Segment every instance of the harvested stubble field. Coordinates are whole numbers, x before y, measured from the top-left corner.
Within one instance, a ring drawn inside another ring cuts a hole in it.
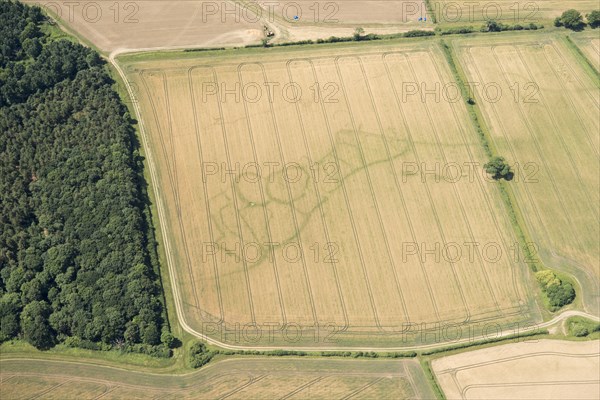
[[[548,340],[503,345],[441,358],[432,362],[432,367],[443,390],[448,399],[546,399],[600,399],[600,343],[596,341],[577,342]]]
[[[548,267],[563,269],[573,274],[582,286],[586,305],[592,313],[598,313],[600,249],[599,205],[600,187],[597,172],[600,138],[600,97],[597,78],[582,66],[561,37],[535,35],[521,38],[514,36],[497,37],[491,44],[489,39],[458,40],[454,42],[468,79],[473,82],[494,82],[495,90],[490,89],[487,96],[480,88],[474,90],[498,153],[503,155],[512,163],[518,163],[527,178],[515,180],[511,184],[535,242],[539,247],[539,255]],[[495,92],[503,94],[496,97]]]
[[[73,30],[103,51],[109,52],[124,49],[170,48],[245,45],[252,43],[258,43],[263,36],[262,24],[250,14],[246,16],[241,14],[224,17],[223,13],[209,15],[208,10],[212,10],[213,5],[234,8],[233,4],[227,1],[189,0],[147,0],[124,2],[104,0],[61,1],[25,0],[26,3],[39,5],[45,10],[58,17]]]
[[[500,21],[510,24],[525,24],[541,22],[551,24],[555,18],[559,16],[568,9],[576,9],[584,15],[598,8],[598,2],[594,0],[540,0],[536,1],[526,0],[493,0],[471,1],[441,0],[430,0],[432,11],[438,23],[460,23],[464,24],[473,23],[482,23],[489,19]]]
[[[428,25],[423,21],[418,21],[419,17],[427,17],[426,6],[424,0],[342,0],[317,2],[313,0],[301,0],[289,1],[283,0],[276,2],[265,0],[238,0],[237,2],[249,8],[254,7],[253,3],[261,5],[264,11],[263,16],[270,16],[269,11],[275,16],[282,18],[285,22],[300,26],[304,25],[359,26],[384,25],[393,25],[397,27],[401,25],[411,26],[415,29]]]
[[[529,275],[495,184],[486,179],[481,169],[486,157],[462,100],[444,101],[442,87],[452,79],[438,44],[420,41],[412,44],[389,42],[363,47],[355,45],[319,46],[308,53],[303,49],[274,49],[262,54],[254,51],[172,55],[155,59],[146,55],[123,57],[129,79],[135,84],[154,163],[158,170],[158,191],[164,208],[165,236],[174,256],[173,268],[185,322],[196,331],[230,343],[260,344],[283,343],[287,345],[410,344],[445,340],[438,335],[402,335],[408,324],[420,324],[417,333],[438,323],[452,323],[462,333],[447,333],[452,340],[483,329],[487,320],[496,330],[508,322],[536,320],[538,312],[529,295]],[[438,94],[421,97],[420,89],[435,90]]]
[[[260,359],[248,360],[228,360],[215,363],[196,372],[184,375],[170,375],[128,371],[114,368],[59,361],[35,360],[0,360],[0,390],[4,398],[17,399],[27,399],[31,398],[72,400],[79,399],[147,399],[151,398],[170,399],[272,399],[276,398],[299,399],[327,399],[352,397],[358,399],[399,398],[434,398],[426,379],[417,361],[350,360]]]

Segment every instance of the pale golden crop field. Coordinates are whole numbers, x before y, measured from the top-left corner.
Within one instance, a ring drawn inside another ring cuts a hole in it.
[[[432,11],[437,23],[461,23],[467,25],[472,22],[475,27],[489,19],[511,24],[518,24],[525,25],[532,22],[537,23],[552,24],[553,20],[567,10],[576,9],[584,15],[598,8],[598,2],[594,0],[540,0],[536,1],[522,0],[488,0],[476,1],[430,0]]]
[[[262,23],[248,10],[225,14],[226,9],[235,11],[235,6],[232,2],[224,1],[194,0],[149,0],[114,2],[106,0],[93,1],[87,0],[72,2],[65,0],[52,1],[42,0],[24,0],[28,4],[41,6],[43,10],[58,18],[67,26],[103,51],[110,52],[117,50],[157,48],[208,47],[243,45],[251,43],[258,43],[263,36]]]
[[[377,399],[383,396],[394,398],[434,398],[419,364],[415,361],[365,360],[267,359],[254,358],[255,359],[229,360],[213,363],[199,371],[181,375],[157,374],[122,370],[115,368],[61,361],[37,360],[1,360],[0,365],[0,390],[4,398],[17,399],[31,398],[71,400],[103,398],[107,399],[147,399],[151,398],[170,399],[272,399],[277,398],[300,399],[329,399],[336,398]]]
[[[365,47],[352,45],[286,50],[187,54],[159,59],[131,56],[123,59],[129,77],[139,92],[138,99],[159,177],[160,195],[165,208],[166,238],[174,255],[173,267],[185,322],[196,331],[230,343],[250,342],[259,344],[285,341],[294,345],[406,343],[445,341],[449,337],[413,334],[443,324],[452,324],[450,338],[465,337],[469,329],[483,329],[485,321],[494,324],[494,332],[509,322],[537,319],[537,308],[530,302],[528,269],[522,258],[496,186],[483,173],[484,154],[462,100],[457,99],[442,52],[436,43],[403,44],[389,42]]]
[[[415,28],[426,25],[424,21],[418,21],[418,17],[427,17],[426,6],[424,0],[343,0],[316,2],[312,0],[303,0],[271,2],[264,0],[237,0],[238,3],[250,9],[258,5],[265,11],[260,13],[266,18],[272,15],[280,17],[288,23],[296,25],[338,25],[342,26],[399,25],[414,26]]]
[[[478,82],[493,82],[501,96],[496,96],[490,86],[487,94],[480,88],[474,91],[489,128],[492,140],[498,151],[512,163],[518,163],[527,178],[511,182],[516,194],[517,200],[537,245],[540,256],[548,267],[564,268],[573,273],[583,287],[587,305],[597,312],[600,253],[600,235],[598,222],[600,186],[597,173],[600,139],[600,98],[597,78],[586,71],[569,50],[563,38],[549,36],[518,39],[514,36],[496,40],[492,43],[479,40],[456,40],[455,45],[470,81]]]
[[[528,399],[597,399],[600,395],[600,349],[598,341],[575,342],[552,340],[540,340],[503,345],[445,357],[432,361],[432,367],[443,390],[448,399],[507,399],[511,398]]]

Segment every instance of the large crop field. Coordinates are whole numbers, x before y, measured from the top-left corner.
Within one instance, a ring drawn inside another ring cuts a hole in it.
[[[300,26],[305,25],[358,26],[381,25],[403,25],[416,27],[425,25],[425,21],[418,21],[419,17],[426,17],[426,6],[424,0],[344,0],[317,2],[310,0],[304,0],[272,2],[265,0],[237,0],[241,4],[246,4],[249,9],[253,7],[248,4],[256,3],[261,5],[267,16],[270,10],[274,16],[282,17],[285,21]]]
[[[543,0],[539,1],[519,0],[493,0],[474,1],[430,0],[432,11],[438,23],[480,24],[489,19],[500,21],[511,24],[524,24],[541,22],[551,24],[554,18],[559,16],[568,9],[576,9],[584,14],[599,8],[596,0]]]
[[[506,157],[512,163],[518,164],[525,176],[511,183],[516,193],[517,199],[543,260],[548,267],[564,268],[575,275],[583,286],[586,296],[586,305],[597,314],[600,271],[600,237],[598,221],[600,185],[597,172],[600,138],[600,100],[597,77],[586,71],[569,50],[565,41],[549,36],[536,36],[529,38],[506,37],[492,41],[472,40],[456,41],[455,45],[469,80],[473,82],[494,82],[494,88],[486,91],[475,89],[476,96],[490,130],[491,138],[498,152]]]
[[[220,2],[201,0],[146,0],[131,2],[92,1],[86,0],[76,2],[62,1],[24,0],[28,3],[40,5],[53,16],[57,17],[80,35],[103,51],[110,52],[115,50],[155,48],[208,47],[242,45],[259,42],[263,35],[261,23],[248,10],[248,15],[239,12],[225,16],[225,7],[235,10],[234,4],[226,1]]]
[[[414,361],[261,359],[248,360],[229,360],[215,363],[197,372],[184,375],[157,374],[128,371],[114,368],[67,362],[39,360],[0,360],[0,388],[3,398],[18,399],[28,399],[32,398],[69,400],[90,399],[147,399],[151,398],[170,399],[271,399],[279,398],[294,399],[319,399],[346,398],[365,399],[396,398],[434,398],[418,363]]]
[[[482,330],[485,322],[496,324],[536,319],[537,311],[528,294],[528,269],[520,253],[496,185],[485,177],[481,168],[486,158],[462,101],[443,101],[444,96],[453,96],[450,73],[439,47],[430,41],[412,45],[391,42],[366,48],[353,45],[274,51],[261,55],[257,52],[231,52],[173,56],[152,61],[145,56],[124,58],[129,79],[135,84],[154,163],[158,166],[158,182],[168,245],[173,254],[172,267],[185,322],[195,330],[231,343],[243,341],[260,344],[283,340],[292,345],[321,344],[325,338],[332,344],[416,343],[446,340],[438,335],[402,335],[408,329],[419,331],[450,323],[463,333],[448,335],[453,339],[466,336],[469,329]],[[268,334],[266,326],[283,336]]]
[[[598,341],[576,342],[549,340],[504,345],[445,357],[432,362],[432,366],[438,380],[448,399],[566,399],[598,399],[600,395],[600,349]]]

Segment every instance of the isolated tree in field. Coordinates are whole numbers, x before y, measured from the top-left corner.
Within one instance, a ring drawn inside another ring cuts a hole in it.
[[[492,175],[493,179],[498,180],[502,178],[509,180],[512,176],[512,171],[511,173],[510,167],[507,163],[504,157],[495,156],[497,157],[492,158],[490,162],[486,163],[484,166],[485,171],[489,174]]]
[[[556,18],[554,22],[554,26],[563,26],[569,29],[574,30],[581,30],[585,25],[583,18],[580,12],[574,9],[571,9],[564,12],[561,16]]]
[[[586,16],[588,24],[593,28],[596,28],[600,26],[600,10],[596,10],[586,15]]]

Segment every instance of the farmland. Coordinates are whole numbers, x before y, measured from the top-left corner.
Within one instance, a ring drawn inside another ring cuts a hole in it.
[[[321,46],[308,54],[301,49],[287,50],[275,49],[265,56],[253,51],[173,55],[153,60],[144,55],[122,58],[130,81],[134,83],[158,176],[168,239],[174,258],[172,264],[184,319],[194,330],[227,342],[280,343],[307,345],[371,343],[445,341],[437,335],[405,335],[409,327],[432,328],[437,322],[467,328],[489,320],[499,324],[537,320],[537,309],[528,293],[529,276],[497,189],[481,170],[486,157],[472,126],[463,124],[469,118],[462,101],[442,101],[442,87],[452,80],[438,45],[427,41],[411,45],[391,42],[370,46],[367,51],[357,45]],[[439,92],[425,96],[423,88]]]
[[[597,0],[547,0],[539,1],[517,0],[476,1],[472,2],[460,2],[448,0],[429,0],[437,22],[443,24],[451,23],[474,24],[481,24],[488,19],[500,21],[510,24],[524,24],[541,22],[549,24],[566,10],[574,8],[585,14],[598,8]]]
[[[206,47],[239,46],[259,43],[264,36],[263,26],[269,26],[277,35],[272,39],[279,42],[312,39],[333,36],[350,36],[358,25],[364,27],[370,32],[391,33],[413,29],[432,29],[432,23],[417,20],[425,15],[424,1],[390,0],[369,0],[365,1],[349,0],[330,2],[317,2],[308,0],[273,2],[240,0],[224,1],[190,0],[145,0],[133,2],[117,2],[84,0],[80,2],[25,0],[26,4],[39,4],[54,17],[103,52],[123,51],[129,49],[173,49],[190,47]]]
[[[474,90],[490,132],[492,141],[498,152],[520,168],[524,173],[523,179],[517,179],[511,184],[536,244],[539,255],[546,265],[566,270],[576,276],[587,294],[586,306],[598,313],[599,244],[598,207],[600,189],[596,171],[592,166],[597,166],[600,135],[598,116],[600,104],[597,78],[588,73],[571,53],[562,39],[546,35],[520,39],[515,36],[486,42],[479,40],[462,40],[454,42],[468,78],[471,82],[494,82],[494,94],[480,89]]]
[[[588,32],[584,32],[582,33],[578,33],[571,35],[572,39],[595,68],[598,71],[600,71],[600,39],[597,34],[595,34]]]
[[[432,367],[448,399],[489,399],[508,398],[553,399],[573,398],[582,399],[597,399],[600,395],[600,356],[598,341],[578,342],[544,340],[535,342],[525,342],[494,347],[446,357],[432,361]]]
[[[220,15],[206,15],[208,4],[221,4],[221,2],[197,1],[192,0],[160,1],[145,0],[133,2],[117,2],[84,0],[79,2],[26,0],[26,3],[42,5],[44,10],[49,11],[53,17],[57,17],[80,35],[103,51],[107,52],[124,49],[200,47],[244,45],[259,42],[263,35],[261,23],[250,14],[245,18],[233,15],[223,21]]]
[[[286,22],[301,26],[306,25],[358,26],[383,25],[403,25],[415,27],[424,24],[418,21],[418,17],[426,17],[426,7],[424,1],[398,0],[346,0],[319,3],[312,0],[300,0],[293,2],[279,2],[269,8],[268,1],[262,0],[254,0],[252,1],[237,1],[242,4],[249,4],[256,3],[261,5],[265,11],[272,10],[272,14],[281,18]]]
[[[104,399],[116,399],[120,398],[137,399],[157,398],[166,399],[198,398],[207,399],[225,398],[240,399],[246,398],[259,399],[287,398],[294,399],[310,398],[319,399],[343,398],[348,395],[358,399],[379,398],[383,395],[395,398],[433,398],[417,361],[330,360],[258,359],[249,360],[230,360],[218,362],[200,371],[183,375],[164,375],[129,371],[106,367],[67,362],[43,360],[0,360],[0,389],[4,398],[19,399],[31,398],[54,399],[92,399],[100,396]]]

